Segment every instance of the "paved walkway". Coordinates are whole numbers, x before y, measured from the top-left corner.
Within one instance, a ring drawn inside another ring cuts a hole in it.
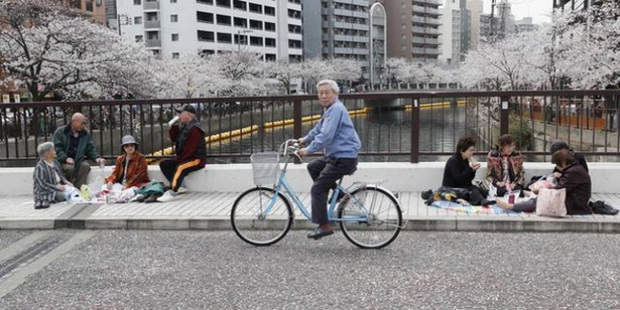
[[[180,199],[166,203],[135,203],[117,204],[83,203],[72,204],[66,203],[55,204],[44,210],[34,210],[31,196],[0,197],[0,229],[55,229],[59,228],[92,229],[191,229],[226,230],[230,229],[230,210],[238,193],[218,193],[190,192],[180,195]],[[407,230],[491,231],[563,231],[586,232],[620,232],[620,215],[614,216],[600,215],[570,216],[560,219],[539,217],[534,214],[506,214],[472,213],[452,211],[426,206],[420,197],[420,192],[398,192],[398,196],[402,207]],[[620,194],[594,194],[592,200],[604,200],[616,207],[620,206]],[[294,229],[306,229],[312,226],[297,210]],[[300,197],[305,204],[309,205],[309,193],[303,193]]]

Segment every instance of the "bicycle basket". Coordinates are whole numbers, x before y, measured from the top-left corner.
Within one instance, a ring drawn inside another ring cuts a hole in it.
[[[270,185],[274,185],[279,171],[279,153],[275,152],[263,152],[261,153],[255,153],[251,155],[251,159],[254,182],[255,186]]]

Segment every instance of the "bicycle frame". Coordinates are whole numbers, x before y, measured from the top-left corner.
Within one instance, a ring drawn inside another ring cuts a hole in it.
[[[291,186],[288,182],[286,176],[287,168],[291,157],[288,156],[283,168],[280,170],[280,174],[278,180],[274,189],[275,193],[272,197],[268,207],[264,210],[263,215],[268,214],[273,206],[279,193],[283,193],[283,188],[285,195],[297,208],[306,219],[311,220],[311,214],[299,198],[296,191]],[[349,195],[348,191],[342,187],[342,177],[338,182],[338,184],[331,197],[328,206],[328,220],[334,222],[346,220],[333,215],[336,207],[338,198],[338,194],[342,191],[345,195]],[[357,201],[354,197],[349,197],[349,203],[355,203],[360,209],[360,216],[356,217],[347,217],[347,221],[353,220],[364,221],[368,218],[369,213],[361,202]],[[285,151],[288,146],[288,142],[287,141],[285,145]],[[284,156],[286,156],[288,152],[284,151]]]

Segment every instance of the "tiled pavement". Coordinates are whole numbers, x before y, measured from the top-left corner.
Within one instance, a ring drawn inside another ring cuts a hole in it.
[[[90,229],[204,229],[225,230],[230,229],[230,210],[234,201],[239,193],[219,193],[191,192],[180,195],[178,200],[166,203],[135,203],[118,204],[86,203],[72,204],[64,203],[56,204],[45,210],[34,210],[31,196],[0,197],[0,229],[42,229],[65,228]],[[505,214],[473,213],[450,211],[426,206],[420,197],[420,192],[397,192],[407,225],[404,229],[415,230],[501,231],[565,231],[588,232],[620,232],[620,216],[591,215],[583,216],[570,216],[560,219],[539,217],[534,214]],[[620,207],[620,194],[594,194],[592,200],[604,200],[616,207]],[[310,225],[297,210],[295,228],[306,228]],[[299,196],[304,204],[309,205],[309,193],[303,193]]]

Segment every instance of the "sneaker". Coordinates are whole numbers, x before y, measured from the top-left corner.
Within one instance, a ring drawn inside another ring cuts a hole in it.
[[[128,201],[130,202],[144,202],[145,199],[147,195],[141,194],[139,194],[135,196]]]
[[[157,202],[157,198],[160,197],[160,196],[156,194],[151,194],[153,195],[148,195],[143,201],[143,202],[148,204],[149,203]]]
[[[614,208],[610,205],[603,201],[589,202],[591,208],[593,209],[593,213],[609,215],[615,215],[620,211]]]
[[[171,190],[167,190],[162,196],[158,198],[157,199],[158,202],[167,202],[175,200],[176,198],[177,193]]]

